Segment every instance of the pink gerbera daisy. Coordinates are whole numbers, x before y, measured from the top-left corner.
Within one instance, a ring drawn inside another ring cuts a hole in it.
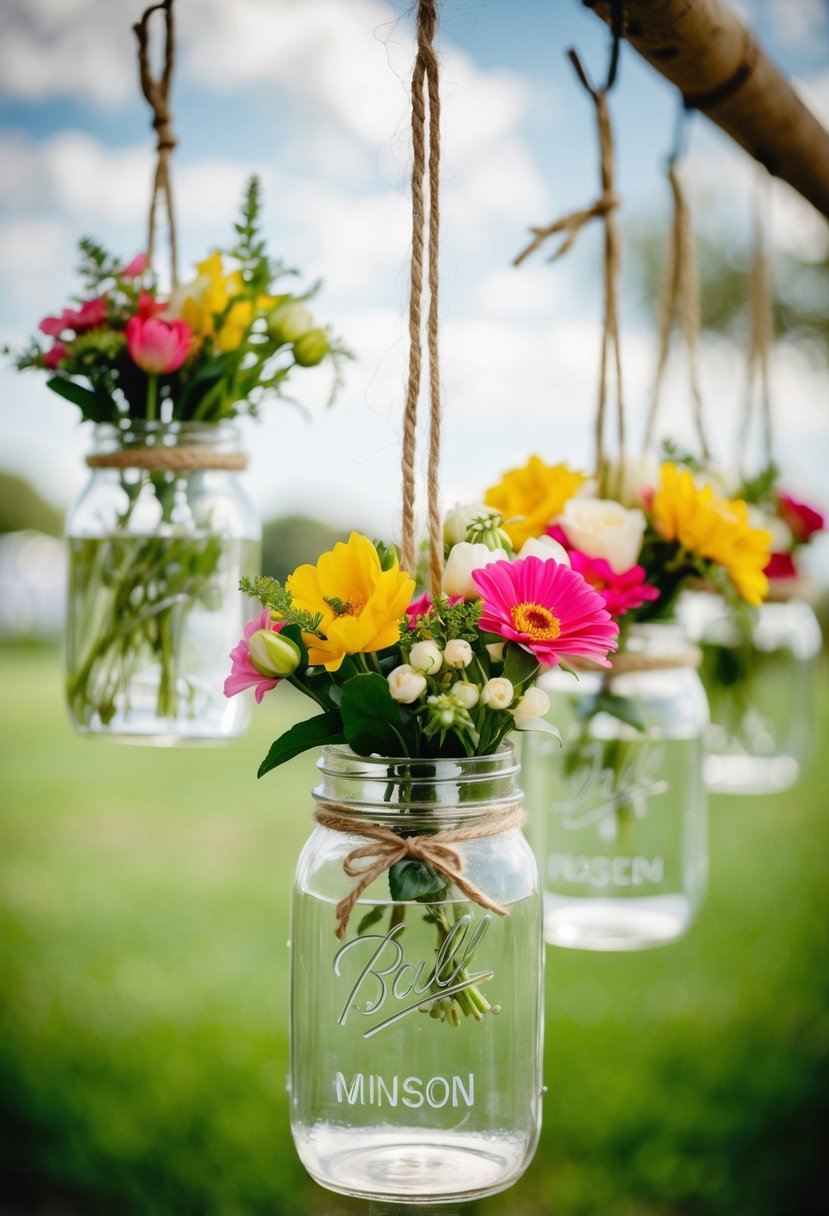
[[[269,630],[273,632],[280,632],[284,626],[284,621],[272,621],[270,609],[265,609],[260,616],[247,623],[244,628],[244,636],[230,653],[232,661],[232,669],[224,684],[224,695],[228,698],[250,687],[255,687],[255,696],[257,703],[261,703],[265,693],[276,687],[279,682],[278,678],[264,675],[255,667],[249,653],[249,639],[260,630]]]
[[[600,595],[589,586],[581,575],[552,559],[542,560],[532,555],[512,562],[499,561],[473,571],[472,578],[484,600],[478,627],[513,641],[532,653],[543,665],[556,666],[564,655],[581,656],[608,667],[607,653],[616,649],[618,628],[611,618]]]
[[[655,601],[659,596],[659,590],[646,582],[646,571],[640,564],[620,573],[614,572],[606,559],[594,558],[578,550],[570,550],[571,568],[582,575],[588,584],[602,596],[608,612],[615,619],[647,602]]]

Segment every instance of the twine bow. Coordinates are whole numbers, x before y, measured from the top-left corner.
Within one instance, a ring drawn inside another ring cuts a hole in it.
[[[429,304],[427,320],[427,342],[429,362],[430,432],[427,480],[430,584],[433,596],[439,595],[443,568],[443,543],[438,480],[440,447],[441,413],[438,339],[440,106],[438,61],[433,45],[437,19],[435,0],[419,0],[417,15],[417,50],[411,85],[413,158],[412,181],[412,244],[408,332],[410,353],[403,423],[402,476],[401,568],[413,572],[416,559],[414,514],[416,429],[422,362],[421,340],[424,246],[427,204],[424,193],[428,141],[428,274]],[[429,120],[427,129],[425,94],[428,94]]]
[[[138,57],[141,89],[154,114],[152,125],[156,133],[157,160],[149,213],[147,252],[149,264],[152,264],[156,229],[156,203],[162,193],[165,199],[170,243],[171,280],[174,288],[178,281],[178,258],[176,229],[169,168],[170,154],[178,143],[172,128],[172,116],[169,106],[169,96],[176,49],[173,13],[173,0],[162,0],[146,9],[140,21],[133,26],[138,43]],[[163,11],[165,15],[165,43],[163,72],[159,78],[153,78],[149,62],[149,20],[154,12]]]
[[[464,877],[466,859],[456,844],[493,836],[522,826],[526,817],[522,806],[510,806],[488,812],[486,822],[432,834],[403,836],[380,824],[365,821],[332,804],[319,804],[315,813],[316,821],[322,826],[339,832],[366,838],[371,842],[352,849],[343,860],[343,869],[348,876],[359,880],[354,889],[336,905],[336,935],[340,939],[344,938],[352,911],[363,893],[376,879],[397,862],[409,858],[425,862],[445,877],[469,900],[501,916],[509,915],[509,911]]]

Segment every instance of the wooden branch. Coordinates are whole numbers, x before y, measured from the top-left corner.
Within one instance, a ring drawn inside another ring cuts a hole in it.
[[[829,135],[741,22],[722,0],[626,0],[624,7],[624,36],[642,57],[679,89],[689,107],[701,110],[774,175],[787,182],[829,219]],[[610,25],[611,0],[581,0],[583,4]]]

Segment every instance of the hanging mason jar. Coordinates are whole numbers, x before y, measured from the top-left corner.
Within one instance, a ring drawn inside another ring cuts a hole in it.
[[[703,899],[707,870],[706,802],[702,773],[702,733],[707,721],[706,697],[696,669],[700,657],[673,622],[632,626],[623,651],[614,657],[612,671],[580,671],[578,679],[556,668],[538,681],[551,698],[550,719],[561,729],[563,746],[546,734],[524,734],[522,765],[531,835],[543,877],[546,941],[555,945],[594,950],[629,950],[669,943],[690,926]]]
[[[496,1193],[514,1182],[532,1159],[540,1130],[543,951],[538,873],[533,854],[520,829],[523,815],[513,750],[507,746],[492,756],[414,761],[355,756],[347,747],[327,747],[319,764],[322,779],[315,791],[317,825],[299,859],[292,914],[291,1074],[292,1131],[300,1159],[317,1183],[340,1193],[403,1202],[430,1203]]]
[[[711,722],[705,733],[705,774],[708,787],[716,792],[758,794],[785,790],[795,783],[807,762],[813,741],[817,690],[817,661],[822,641],[819,623],[808,601],[792,594],[785,584],[771,584],[772,599],[760,606],[754,626],[741,625],[718,594],[702,591],[688,592],[679,606],[689,634],[699,642],[703,657],[701,672],[711,706]]]
[[[92,475],[67,520],[69,571],[66,653],[66,689],[70,718],[77,731],[127,742],[161,745],[228,739],[242,734],[248,710],[241,698],[227,700],[222,693],[228,654],[242,633],[246,603],[238,590],[239,576],[258,573],[261,527],[236,475],[246,462],[238,450],[238,430],[227,424],[129,422],[128,427],[96,426],[94,452],[86,459]]]

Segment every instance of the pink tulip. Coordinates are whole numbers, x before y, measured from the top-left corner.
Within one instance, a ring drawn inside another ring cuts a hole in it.
[[[44,354],[43,363],[45,367],[53,370],[57,368],[59,364],[67,355],[67,348],[63,343],[56,341],[51,349]]]
[[[125,333],[129,353],[134,362],[146,372],[152,375],[166,375],[178,370],[186,359],[190,349],[192,334],[191,327],[181,320],[166,321],[158,317],[148,317],[132,316],[126,324]]]
[[[129,279],[136,278],[143,274],[147,268],[149,260],[146,252],[141,252],[136,255],[120,273],[120,277]]]

